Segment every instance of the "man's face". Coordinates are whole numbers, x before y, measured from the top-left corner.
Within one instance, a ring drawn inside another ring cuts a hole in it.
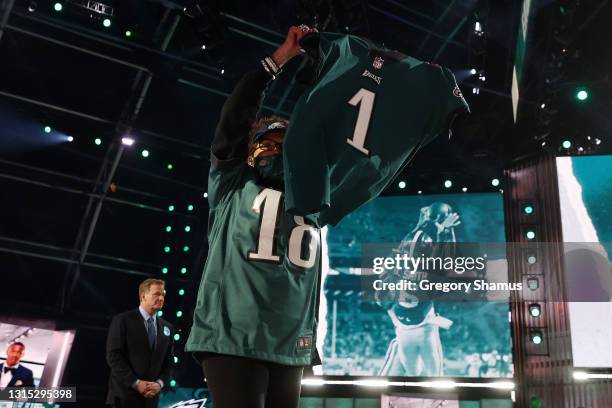
[[[150,286],[148,291],[141,295],[141,303],[144,309],[148,310],[151,309],[156,312],[162,309],[164,304],[165,293],[164,286],[158,284],[154,284]]]
[[[13,366],[19,363],[24,354],[24,352],[25,348],[22,346],[13,344],[8,347],[7,352],[7,358],[6,362],[8,366]]]

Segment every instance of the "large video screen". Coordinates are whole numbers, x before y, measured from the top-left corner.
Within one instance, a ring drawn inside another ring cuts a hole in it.
[[[564,242],[584,243],[586,249],[596,258],[603,261],[603,268],[599,268],[606,276],[597,276],[600,282],[608,282],[601,287],[608,287],[612,273],[610,266],[612,234],[612,212],[610,208],[612,201],[612,156],[584,156],[582,157],[565,157],[557,158],[557,167],[563,237]],[[569,311],[573,360],[574,367],[593,368],[601,368],[612,367],[612,349],[609,344],[612,337],[612,303],[610,297],[602,298],[600,294],[591,293],[587,294],[595,301],[569,302]]]
[[[448,376],[467,377],[509,377],[513,375],[508,301],[434,301],[423,307],[421,316],[408,321],[405,317],[425,304],[399,302],[391,306],[363,296],[363,282],[366,277],[362,272],[361,259],[364,243],[400,242],[415,238],[426,214],[443,209],[448,216],[454,214],[452,240],[458,243],[498,243],[504,252],[486,259],[489,266],[494,264],[507,275],[503,206],[502,194],[497,193],[475,194],[429,195],[379,197],[348,216],[338,226],[324,230],[323,279],[317,343],[318,349],[322,351],[322,366],[315,368],[315,373],[324,375],[434,377]]]

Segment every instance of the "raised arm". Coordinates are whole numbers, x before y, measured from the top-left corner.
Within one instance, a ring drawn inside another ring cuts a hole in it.
[[[291,26],[286,38],[282,45],[270,56],[274,64],[266,64],[265,60],[260,63],[256,69],[246,74],[241,78],[224,104],[211,147],[211,159],[214,166],[218,168],[226,163],[241,161],[246,159],[248,151],[248,137],[250,129],[260,108],[268,86],[278,73],[275,68],[279,69],[292,58],[300,53],[299,40],[311,30],[304,26],[297,27]]]

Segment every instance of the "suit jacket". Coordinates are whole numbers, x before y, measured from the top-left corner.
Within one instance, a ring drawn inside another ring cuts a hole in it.
[[[29,369],[20,364],[16,371],[13,375],[11,380],[6,387],[34,387],[33,376],[33,372]],[[4,363],[0,365],[0,374],[4,368]],[[16,384],[17,381],[21,381],[21,384],[17,385]]]
[[[156,381],[160,378],[164,383],[164,387],[169,385],[171,368],[173,357],[173,347],[172,338],[174,331],[173,325],[157,316],[157,330],[156,345],[154,350],[150,350],[145,322],[138,308],[115,316],[112,320],[108,333],[106,349],[107,362],[111,370],[107,400],[107,404],[115,404],[118,398],[125,406],[136,406],[157,407],[159,398],[146,399],[131,387],[137,379],[148,381]]]

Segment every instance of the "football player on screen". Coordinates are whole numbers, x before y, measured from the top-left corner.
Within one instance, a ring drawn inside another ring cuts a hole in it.
[[[425,294],[402,292],[398,300],[390,302],[379,302],[387,311],[395,328],[396,337],[389,344],[382,368],[378,374],[382,376],[423,376],[434,377],[443,375],[443,350],[439,333],[440,328],[447,329],[452,325],[452,321],[436,314],[431,297]],[[408,233],[396,251],[414,257],[431,250],[432,244],[442,242],[456,243],[454,228],[460,224],[459,215],[453,212],[451,206],[445,203],[436,202],[421,209],[419,221],[414,229]],[[383,277],[383,279],[406,279],[418,282],[427,276],[424,272],[411,273],[396,270],[391,272],[391,276]]]

